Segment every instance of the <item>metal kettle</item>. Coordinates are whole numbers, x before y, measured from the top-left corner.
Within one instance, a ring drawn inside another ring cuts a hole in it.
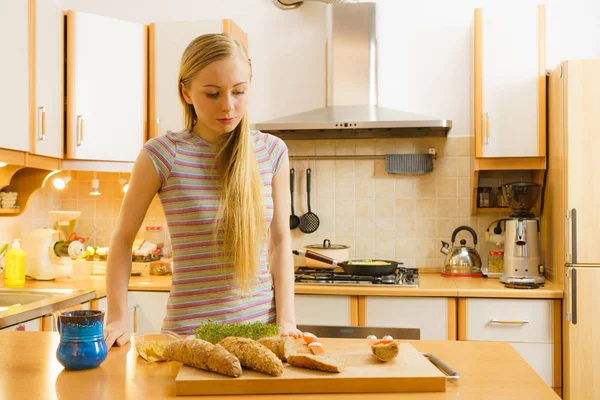
[[[473,236],[474,246],[477,246],[477,234],[470,226],[460,226],[454,230],[451,238],[452,244],[452,249],[449,243],[442,241],[442,245],[440,252],[446,255],[445,268],[441,275],[452,276],[462,276],[473,277],[482,276],[481,269],[482,263],[481,258],[475,247],[470,247],[466,245],[466,239],[460,239],[460,246],[454,245],[457,234],[461,231],[465,230],[470,232]]]

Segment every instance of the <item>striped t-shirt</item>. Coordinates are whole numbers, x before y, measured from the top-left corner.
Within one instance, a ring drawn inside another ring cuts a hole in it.
[[[174,263],[171,289],[163,329],[182,334],[189,334],[203,322],[210,320],[217,322],[252,322],[275,323],[275,302],[271,278],[267,264],[267,247],[266,243],[260,258],[260,271],[250,296],[242,297],[238,288],[233,282],[234,272],[231,263],[222,263],[219,257],[223,239],[214,239],[215,222],[220,196],[221,184],[214,162],[217,148],[189,130],[151,138],[143,147],[152,160],[161,181],[159,195],[167,221],[172,241]],[[269,227],[273,216],[272,180],[282,163],[287,149],[285,143],[277,137],[257,131],[251,131],[251,138],[256,154],[264,189],[267,223]]]

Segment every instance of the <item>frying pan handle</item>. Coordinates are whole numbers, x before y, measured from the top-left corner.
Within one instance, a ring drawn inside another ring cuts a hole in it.
[[[326,256],[319,253],[314,252],[310,250],[298,250],[297,252],[300,254],[304,253],[304,257],[308,258],[328,264],[333,265],[338,265],[338,261],[329,257]]]
[[[474,242],[474,246],[475,244],[476,246],[478,241],[476,232],[470,227],[468,226],[458,226],[460,227],[456,228],[452,235],[451,241],[453,245],[454,244],[456,237],[457,234],[461,231],[466,230],[470,232],[472,234]]]

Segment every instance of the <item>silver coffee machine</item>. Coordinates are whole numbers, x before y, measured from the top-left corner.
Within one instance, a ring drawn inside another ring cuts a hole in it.
[[[504,257],[504,269],[500,281],[505,283],[526,285],[531,284],[540,284],[545,282],[544,269],[540,262],[540,229],[539,222],[531,211],[537,201],[542,186],[536,183],[519,182],[501,185],[505,200],[513,212],[510,216],[510,220],[506,221]]]

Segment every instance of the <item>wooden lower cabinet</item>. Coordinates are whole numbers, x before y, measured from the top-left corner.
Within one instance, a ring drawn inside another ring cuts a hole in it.
[[[509,342],[547,384],[558,392],[562,386],[561,318],[561,300],[539,299],[502,299],[480,298],[458,298],[458,340],[498,341]]]

